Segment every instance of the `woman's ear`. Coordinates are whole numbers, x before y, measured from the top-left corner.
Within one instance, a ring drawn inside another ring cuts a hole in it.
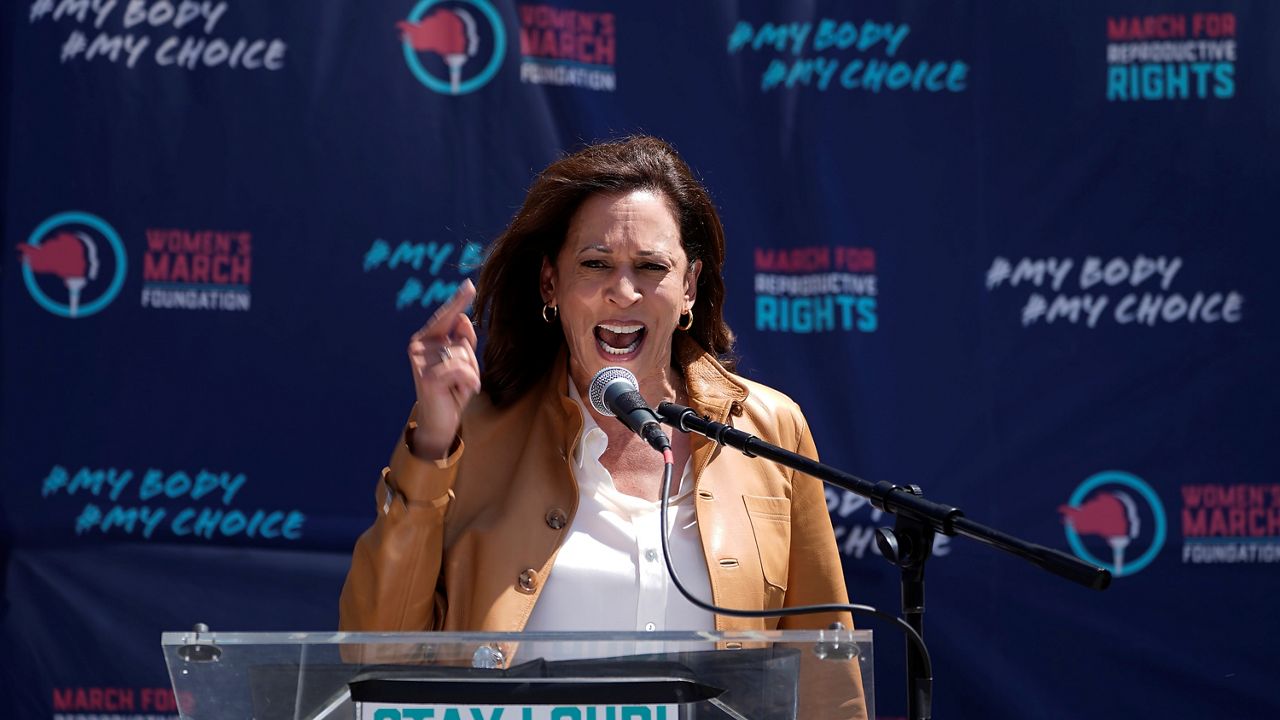
[[[539,284],[541,297],[546,304],[554,306],[555,301],[556,270],[549,259],[544,256],[542,260],[542,265],[540,271],[540,279]]]
[[[691,311],[696,301],[697,289],[697,282],[702,266],[701,260],[696,260],[691,264],[689,272],[685,275],[685,281],[684,294],[686,302],[686,310]]]

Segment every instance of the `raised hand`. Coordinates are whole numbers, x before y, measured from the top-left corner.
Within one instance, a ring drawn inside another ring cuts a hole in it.
[[[453,296],[436,311],[422,328],[411,337],[408,348],[417,399],[416,414],[417,427],[412,438],[414,454],[424,459],[438,460],[446,456],[452,446],[460,425],[463,407],[479,392],[481,385],[479,368],[475,350],[477,339],[473,325],[465,312],[477,293],[469,279],[462,282]]]

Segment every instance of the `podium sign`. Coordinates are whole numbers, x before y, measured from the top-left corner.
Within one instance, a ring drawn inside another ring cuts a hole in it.
[[[528,706],[497,705],[479,706],[459,705],[403,706],[362,703],[356,720],[678,720],[679,707],[675,705],[643,705],[567,706],[540,705]]]
[[[681,720],[720,718],[739,720],[793,720],[797,718],[853,718],[874,717],[872,643],[870,631],[833,631],[586,633],[226,633],[201,631],[163,633],[162,643],[181,718],[195,720],[243,719],[268,720]]]

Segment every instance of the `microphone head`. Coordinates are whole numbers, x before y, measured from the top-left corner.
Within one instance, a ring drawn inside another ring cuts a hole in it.
[[[607,388],[617,382],[623,382],[627,384],[627,390],[638,391],[638,383],[633,373],[622,367],[613,366],[604,368],[595,374],[590,384],[589,391],[589,399],[593,408],[603,416],[614,416],[615,414],[608,406],[605,400]]]

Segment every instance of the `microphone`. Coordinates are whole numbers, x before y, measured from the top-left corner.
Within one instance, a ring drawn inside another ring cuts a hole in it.
[[[605,367],[596,373],[591,382],[588,393],[592,407],[602,415],[616,417],[628,428],[639,435],[652,447],[660,452],[671,448],[671,442],[660,426],[658,417],[648,405],[638,391],[638,384],[634,375],[623,367]]]

